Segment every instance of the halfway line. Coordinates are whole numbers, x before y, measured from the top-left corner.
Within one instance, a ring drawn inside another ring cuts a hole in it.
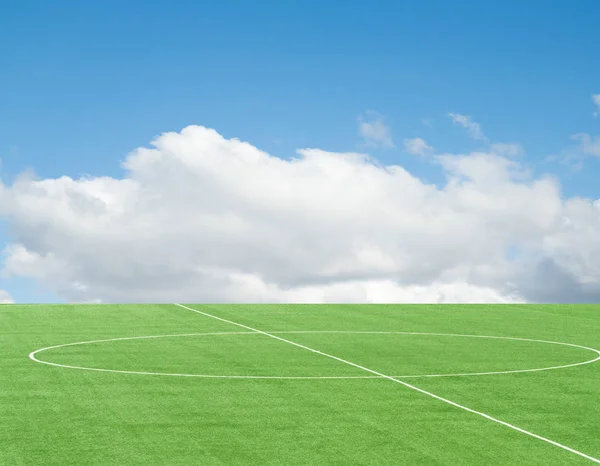
[[[174,305],[205,316],[250,330],[306,350],[360,369],[396,383],[441,401],[458,408],[480,416],[524,434],[543,441],[596,463],[600,464],[600,459],[593,457],[552,440],[541,436],[481,412],[472,409],[417,387],[408,383],[344,359],[338,357],[303,345],[254,328],[210,314],[192,308],[175,302]]]

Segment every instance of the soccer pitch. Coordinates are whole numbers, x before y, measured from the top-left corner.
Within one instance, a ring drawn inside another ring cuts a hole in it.
[[[600,305],[154,305],[0,305],[0,465],[162,464],[166,465],[255,464],[393,464],[422,465],[493,464],[544,465],[600,463]]]

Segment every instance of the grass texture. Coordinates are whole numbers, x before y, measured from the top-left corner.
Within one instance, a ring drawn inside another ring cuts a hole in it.
[[[600,305],[185,305],[191,308],[301,345],[306,348],[171,304],[156,305],[0,305],[0,465],[215,465],[322,465],[438,465],[485,464],[530,465],[593,464],[600,455],[600,362],[550,370],[480,375],[451,375],[536,369],[575,364],[597,358],[599,353],[581,347],[503,338],[479,338],[465,335],[506,337],[559,342],[600,349]],[[591,457],[587,458],[390,380],[379,373],[551,440]],[[47,349],[34,354],[35,361],[28,357],[35,350],[78,342],[92,342]]]

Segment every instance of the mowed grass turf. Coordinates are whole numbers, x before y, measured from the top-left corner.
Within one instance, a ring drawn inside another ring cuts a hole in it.
[[[589,464],[593,461],[359,368],[291,344],[173,305],[0,305],[0,465],[183,464],[405,464],[409,465],[462,464]],[[595,458],[600,457],[600,362],[546,371],[469,376],[425,377],[415,376],[524,370],[573,364],[597,358],[598,354],[583,348],[531,341],[420,334],[427,333],[494,336],[546,340],[600,349],[600,306],[496,305],[188,305],[194,309],[265,332],[384,374],[439,396],[554,441]],[[42,348],[87,341],[94,343],[58,347],[35,353],[40,361],[99,370],[65,368],[35,362],[27,355]],[[151,375],[104,371],[125,371],[155,373]]]

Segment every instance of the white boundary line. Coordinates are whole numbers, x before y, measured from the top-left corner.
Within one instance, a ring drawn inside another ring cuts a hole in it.
[[[281,376],[239,375],[222,375],[133,371],[78,366],[55,363],[38,359],[36,355],[44,351],[71,346],[118,341],[196,336],[233,335],[261,335],[257,332],[211,332],[209,333],[174,334],[126,337],[69,343],[38,349],[29,354],[29,358],[36,362],[53,366],[65,368],[127,374],[175,376],[189,377],[250,379],[305,379],[309,380],[328,379],[368,379],[381,378],[378,376]],[[596,358],[580,362],[563,365],[529,369],[464,373],[436,374],[395,375],[390,377],[400,378],[460,377],[517,373],[547,371],[572,367],[593,363],[600,360],[600,351],[592,348],[568,343],[512,337],[435,333],[380,331],[329,331],[323,330],[305,331],[271,331],[272,334],[356,334],[416,335],[477,338],[511,340],[560,345],[573,347],[591,351],[597,354]]]
[[[477,415],[507,427],[514,430],[555,446],[596,463],[600,465],[600,459],[591,456],[562,444],[518,427],[514,425],[498,419],[479,411],[477,411],[422,389],[403,381],[344,359],[338,357],[300,344],[254,328],[209,314],[178,303],[173,303],[177,306],[205,316],[214,319],[244,328],[248,330],[262,334],[269,337],[292,345],[357,368],[370,373],[399,384],[423,394],[458,408]]]

